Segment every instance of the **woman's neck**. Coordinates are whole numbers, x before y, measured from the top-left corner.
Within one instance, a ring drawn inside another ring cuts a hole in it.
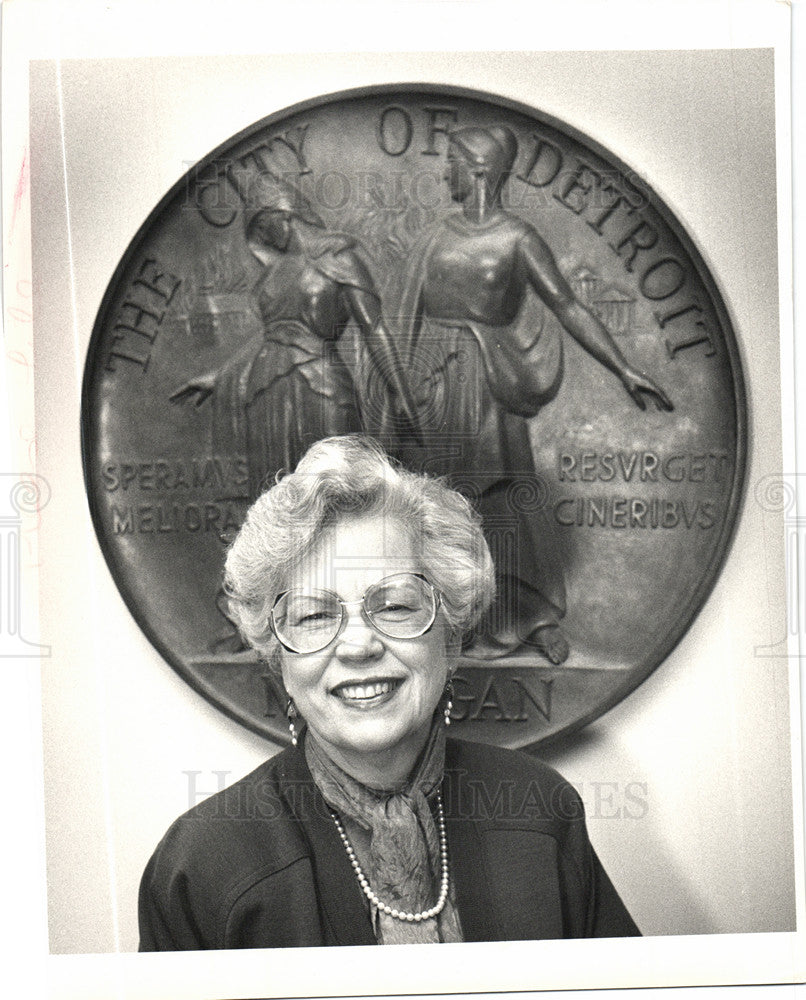
[[[380,791],[396,791],[407,785],[428,739],[430,723],[422,731],[412,735],[405,743],[375,752],[371,751],[359,752],[336,746],[316,735],[317,741],[334,763],[354,779],[369,788]]]

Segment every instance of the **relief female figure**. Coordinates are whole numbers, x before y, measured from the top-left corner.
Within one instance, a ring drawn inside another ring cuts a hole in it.
[[[222,368],[203,374],[180,387],[170,398],[177,403],[195,399],[197,406],[213,395],[214,451],[245,451],[248,460],[250,501],[256,497],[279,470],[292,470],[310,445],[323,437],[363,430],[358,388],[336,345],[350,323],[356,326],[369,355],[370,378],[378,377],[391,405],[400,409],[404,421],[417,437],[414,404],[402,375],[402,367],[395,347],[382,321],[380,301],[372,278],[351,237],[329,231],[302,194],[288,182],[265,172],[245,195],[244,225],[247,245],[265,268],[254,290],[263,331],[249,340]]]
[[[407,346],[409,369],[422,379],[420,420],[432,449],[428,469],[456,480],[471,474],[479,509],[487,526],[516,523],[516,551],[497,565],[498,602],[494,614],[466,652],[489,659],[508,654],[524,644],[537,649],[553,663],[563,663],[570,650],[559,624],[566,608],[563,573],[547,519],[538,511],[521,511],[512,499],[519,482],[534,480],[535,470],[527,421],[557,394],[562,378],[563,360],[561,337],[534,316],[535,295],[557,318],[564,328],[588,353],[617,376],[636,405],[644,410],[647,396],[665,410],[673,406],[662,389],[628,362],[601,321],[578,300],[558,268],[551,250],[532,225],[502,207],[502,191],[518,154],[517,140],[509,127],[465,128],[450,133],[446,179],[452,199],[460,206],[428,233],[412,255],[405,289],[398,310]],[[416,461],[414,449],[403,460]]]

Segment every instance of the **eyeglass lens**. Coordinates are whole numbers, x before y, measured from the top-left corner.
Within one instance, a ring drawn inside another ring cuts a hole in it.
[[[413,574],[400,574],[382,580],[367,590],[363,598],[364,614],[379,632],[391,638],[414,638],[423,634],[432,625],[436,611],[436,601],[434,589],[423,577]],[[330,591],[295,589],[283,594],[272,611],[272,623],[279,640],[296,652],[312,652],[323,648],[333,640],[340,630],[346,611],[338,595]]]

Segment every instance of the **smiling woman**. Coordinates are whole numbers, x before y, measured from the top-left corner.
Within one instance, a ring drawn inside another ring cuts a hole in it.
[[[481,619],[493,599],[493,565],[478,519],[465,499],[436,480],[395,468],[375,443],[359,436],[323,440],[309,450],[295,471],[257,499],[227,557],[225,580],[232,613],[246,639],[277,672],[287,694],[292,747],[176,820],[158,847],[142,879],[140,898],[141,950],[469,941],[629,935],[639,933],[588,842],[580,798],[556,772],[524,754],[445,739],[451,711],[451,680],[461,645]],[[524,806],[516,814],[500,809],[504,784]]]
[[[389,787],[406,780],[426,739],[434,709],[450,679],[450,666],[445,659],[447,622],[437,608],[436,590],[420,573],[412,541],[401,523],[378,514],[354,516],[341,520],[326,530],[320,543],[296,568],[291,579],[302,586],[281,596],[284,607],[289,596],[305,608],[302,618],[272,617],[279,641],[292,633],[298,645],[313,636],[314,650],[285,650],[281,655],[285,688],[313,735],[337,764],[367,784]],[[350,601],[331,600],[322,586],[348,596]],[[404,571],[387,577],[383,563]],[[349,605],[357,608],[354,614],[345,613]],[[322,604],[334,605],[322,614]],[[355,553],[365,554],[358,564]]]

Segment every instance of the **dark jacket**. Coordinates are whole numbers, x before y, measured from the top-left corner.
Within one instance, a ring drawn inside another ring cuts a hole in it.
[[[366,903],[328,810],[312,779],[301,749],[286,749],[226,790],[205,800],[173,823],[150,860],[141,882],[139,903],[140,951],[376,944]],[[596,856],[586,833],[582,804],[575,790],[557,772],[524,753],[449,739],[443,793],[451,872],[465,941],[528,940],[568,937],[622,937],[639,933]]]

